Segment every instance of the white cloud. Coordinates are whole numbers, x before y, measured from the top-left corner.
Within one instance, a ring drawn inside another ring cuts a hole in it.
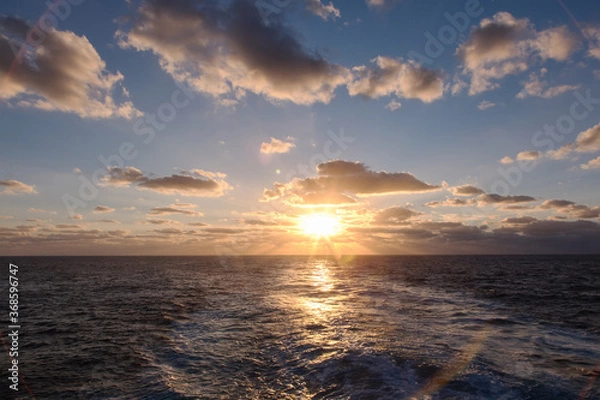
[[[479,110],[485,110],[489,108],[494,107],[496,104],[487,100],[483,100],[477,106]]]
[[[282,153],[286,153],[296,146],[292,141],[287,142],[271,137],[271,141],[267,143],[268,142],[263,142],[260,148],[260,152],[265,154]]]
[[[586,163],[581,165],[581,168],[584,169],[588,170],[593,169],[600,169],[600,156],[596,158],[591,160]]]
[[[113,95],[115,89],[121,85],[123,77],[119,72],[111,73],[107,71],[105,63],[85,36],[79,36],[69,31],[61,31],[51,28],[44,30],[45,38],[34,46],[27,42],[27,33],[33,28],[26,22],[18,18],[10,17],[0,17],[0,79],[3,83],[0,87],[0,98],[15,106],[36,108],[49,111],[53,110],[77,114],[83,118],[99,118],[122,117],[128,119],[143,115],[128,99],[118,103]],[[21,52],[20,62],[16,62],[13,47]]]
[[[393,112],[397,110],[400,108],[401,108],[401,104],[399,101],[395,100],[392,100],[384,107]]]
[[[483,19],[478,27],[472,30],[467,40],[457,48],[457,53],[463,64],[463,73],[470,77],[469,95],[473,95],[499,87],[498,81],[508,75],[521,73],[529,68],[533,59],[537,58],[543,61],[550,59],[558,61],[566,61],[569,57],[578,47],[578,42],[575,36],[564,26],[537,31],[527,18],[519,19],[507,12],[498,12],[491,18]]]
[[[577,85],[558,85],[549,87],[548,82],[540,79],[547,73],[547,68],[542,68],[539,74],[537,73],[531,73],[528,81],[524,82],[524,88],[517,94],[517,98],[523,99],[529,96],[541,97],[546,99],[555,97],[568,91],[576,90],[581,86]]]
[[[335,7],[331,1],[328,5],[323,4],[321,0],[306,0],[306,9],[313,14],[325,20],[329,18],[333,19],[341,17],[340,10]]]
[[[547,156],[552,159],[564,159],[573,152],[582,153],[590,153],[600,151],[600,124],[598,124],[580,133],[576,138],[575,142],[567,144],[556,150],[552,150],[547,153]]]
[[[516,158],[519,161],[533,161],[538,159],[542,156],[541,152],[537,151],[523,151],[519,153],[518,154]]]
[[[423,67],[412,61],[406,62],[383,56],[379,56],[372,61],[376,66],[358,66],[353,68],[354,80],[347,85],[350,96],[360,95],[369,98],[376,98],[393,95],[399,98],[416,99],[429,103],[439,99],[443,96],[444,84],[441,73]]]

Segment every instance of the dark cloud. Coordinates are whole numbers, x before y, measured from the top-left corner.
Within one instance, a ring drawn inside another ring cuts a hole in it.
[[[477,197],[477,201],[485,205],[488,204],[512,204],[517,203],[532,202],[536,200],[536,199],[530,196],[523,195],[509,196],[504,196],[497,194],[485,194]]]
[[[107,206],[105,206],[99,205],[95,207],[93,211],[95,213],[109,213],[115,211],[115,209]]]
[[[176,221],[169,220],[153,219],[149,219],[145,221],[147,223],[155,225],[162,225],[174,223],[179,223]]]
[[[219,173],[214,173],[197,169],[189,172],[185,171],[181,174],[174,174],[170,176],[157,178],[144,175],[139,169],[132,167],[118,168],[120,167],[109,167],[107,175],[102,178],[102,182],[107,185],[120,187],[133,185],[140,189],[150,190],[165,194],[178,194],[182,196],[211,197],[218,197],[223,195],[230,187],[223,179],[226,175]]]
[[[481,189],[472,185],[463,185],[461,186],[453,187],[449,189],[452,194],[456,196],[469,196],[473,195],[484,194],[485,192]]]
[[[589,219],[600,218],[600,206],[592,207],[587,205],[577,204],[574,202],[566,200],[561,200],[553,199],[544,201],[539,207],[540,209],[549,210],[549,209],[564,213],[570,218]]]
[[[397,206],[395,207],[391,207],[380,211],[376,213],[372,221],[372,224],[379,225],[385,225],[404,224],[408,220],[416,216],[422,215],[422,213],[418,212],[402,207]]]
[[[268,201],[278,198],[287,197],[293,202],[297,197],[312,196],[316,198],[331,198],[341,200],[348,200],[350,195],[373,195],[399,193],[413,193],[440,190],[440,185],[431,185],[419,180],[409,173],[401,172],[388,173],[371,171],[363,163],[338,160],[319,164],[317,168],[318,176],[312,178],[296,179],[286,184],[275,183],[273,189],[265,189],[262,201]],[[339,195],[345,196],[340,199]]]
[[[349,79],[349,70],[328,62],[321,55],[305,50],[294,33],[275,18],[267,26],[263,22],[254,4],[244,0],[235,0],[227,5],[204,1],[182,0],[170,2],[155,0],[145,2],[139,8],[130,28],[119,30],[117,34],[121,47],[153,52],[159,57],[161,67],[178,81],[185,81],[197,90],[216,97],[226,104],[233,104],[248,92],[264,95],[267,99],[275,101],[285,100],[300,104],[327,103],[333,98],[335,89]]]
[[[507,218],[502,221],[503,224],[507,224],[511,225],[516,224],[527,224],[538,221],[538,219],[533,217],[528,216],[524,216],[522,217],[517,217]]]
[[[163,215],[178,214],[194,216],[202,216],[202,213],[187,209],[181,209],[170,207],[156,207],[151,209],[148,215]]]

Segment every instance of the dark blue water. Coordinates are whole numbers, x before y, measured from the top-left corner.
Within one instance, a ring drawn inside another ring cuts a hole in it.
[[[1,356],[0,398],[76,399],[579,399],[600,399],[600,386],[596,378],[600,365],[600,256],[535,257],[461,257],[365,257],[341,259],[322,257],[280,257],[216,258],[207,257],[23,258],[1,259],[7,270],[9,261],[19,265],[19,361],[21,380],[18,395],[8,389],[8,355]],[[8,303],[5,299],[2,333],[6,336]],[[3,272],[3,296],[6,300],[8,271]]]

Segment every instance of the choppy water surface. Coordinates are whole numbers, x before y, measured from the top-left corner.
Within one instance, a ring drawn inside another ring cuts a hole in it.
[[[600,399],[600,386],[596,378],[600,365],[600,257],[581,257],[365,257],[341,260],[326,257],[178,258],[14,258],[9,261],[19,265],[21,319],[20,362],[22,376],[35,398],[214,399]],[[0,394],[11,394],[3,374]],[[30,398],[23,386],[16,398]],[[6,371],[8,357],[2,357],[2,371]]]

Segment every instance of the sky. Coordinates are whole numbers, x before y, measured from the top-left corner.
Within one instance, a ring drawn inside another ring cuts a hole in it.
[[[80,0],[8,1],[0,3],[0,255],[13,255],[472,254],[598,253],[600,240],[600,10],[595,1],[533,0],[528,2],[508,0],[352,0],[108,1]]]

